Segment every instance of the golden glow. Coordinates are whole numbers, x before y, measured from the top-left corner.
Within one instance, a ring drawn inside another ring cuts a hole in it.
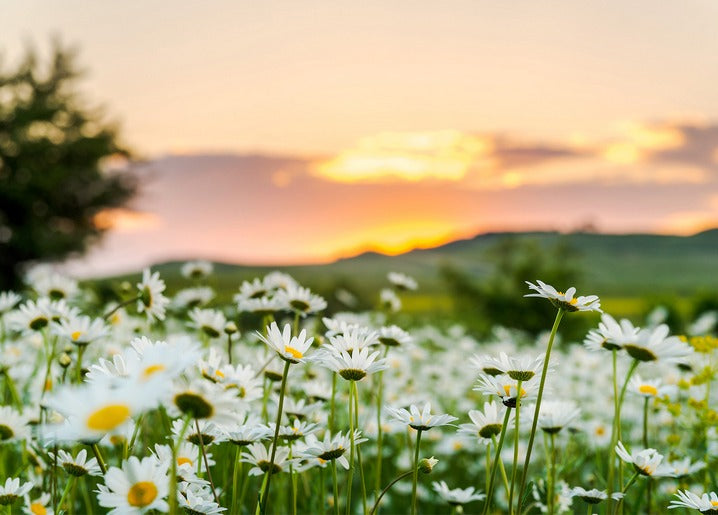
[[[103,407],[91,413],[86,422],[88,428],[99,431],[110,431],[126,421],[130,415],[130,410],[128,406],[123,404],[111,404]]]
[[[685,135],[674,127],[666,126],[649,126],[642,124],[632,123],[627,126],[626,131],[630,140],[638,147],[642,149],[658,151],[671,149],[679,147],[685,142]]]
[[[603,150],[603,157],[613,163],[626,165],[635,164],[642,158],[642,154],[638,147],[635,144],[627,142],[611,143]]]
[[[162,226],[162,221],[157,215],[152,213],[135,211],[119,208],[110,208],[98,212],[93,218],[93,222],[95,226],[101,229],[112,229],[119,232],[136,232],[156,229]]]
[[[445,131],[404,133],[392,132],[381,133],[361,139],[356,147],[341,153],[333,159],[319,163],[315,168],[315,173],[329,179],[341,182],[377,182],[389,180],[398,180],[414,182],[430,178],[454,181],[461,180],[470,170],[475,161],[489,153],[493,146],[492,140],[454,130]]]

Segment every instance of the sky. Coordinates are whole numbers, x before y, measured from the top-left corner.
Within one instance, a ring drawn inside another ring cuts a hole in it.
[[[143,162],[132,169],[142,178],[142,190],[127,209],[103,213],[98,222],[112,227],[103,242],[75,266],[88,274],[131,270],[164,259],[200,257],[247,263],[279,264],[327,261],[371,249],[393,254],[494,230],[594,228],[606,232],[653,232],[687,234],[718,225],[718,42],[718,4],[712,0],[679,2],[471,1],[319,2],[153,1],[101,2],[19,0],[4,2],[0,26],[0,47],[10,63],[30,43],[46,53],[52,35],[78,48],[80,65],[88,72],[81,84],[83,95],[120,123],[123,140]]]

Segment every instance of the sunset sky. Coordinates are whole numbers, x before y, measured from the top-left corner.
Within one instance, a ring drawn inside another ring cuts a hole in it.
[[[714,0],[675,2],[476,1],[258,2],[214,1],[100,2],[25,0],[5,2],[0,23],[3,54],[12,62],[29,41],[46,53],[51,34],[79,48],[79,61],[88,73],[81,86],[86,96],[121,123],[123,139],[146,163],[137,168],[145,186],[128,211],[107,212],[101,220],[114,226],[106,240],[81,263],[85,274],[129,270],[163,259],[202,257],[249,263],[323,262],[369,249],[395,253],[489,230],[570,229],[590,225],[607,232],[645,231],[686,234],[718,225],[718,36],[718,4]]]

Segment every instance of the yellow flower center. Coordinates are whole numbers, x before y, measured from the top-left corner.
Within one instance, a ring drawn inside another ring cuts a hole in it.
[[[222,371],[218,370],[216,370],[215,373],[216,376],[223,378],[225,377],[225,375]]]
[[[127,496],[128,503],[132,506],[139,507],[145,507],[152,503],[157,496],[158,491],[154,483],[147,481],[142,481],[134,484],[129,490]]]
[[[177,464],[180,466],[186,464],[192,465],[192,460],[186,457],[178,457],[177,460]]]
[[[87,427],[94,430],[103,431],[108,431],[115,428],[127,420],[130,415],[130,410],[128,406],[123,404],[112,404],[103,407],[91,413],[86,422]]]
[[[659,393],[656,387],[652,385],[646,384],[639,386],[639,392],[643,394],[649,394],[655,396]]]
[[[506,396],[510,396],[511,386],[512,385],[504,385],[503,388],[505,392]],[[520,396],[522,397],[526,395],[526,390],[523,388],[521,388]]]
[[[47,509],[41,503],[37,502],[30,504],[30,510],[33,515],[46,515],[47,513]]]
[[[82,336],[83,332],[81,331],[75,331],[71,333],[71,337],[73,341],[76,341]]]
[[[718,507],[718,501],[710,501],[711,505],[715,507]]]
[[[572,298],[570,302],[571,305],[575,305],[577,304],[577,300],[576,298]]]
[[[604,435],[606,431],[604,427],[602,426],[598,426],[595,431],[596,435],[600,436]]]
[[[165,370],[165,366],[161,364],[155,364],[157,365],[152,365],[146,368],[145,369],[143,373],[144,377],[147,378],[151,376],[153,374],[160,371]]]
[[[303,358],[303,354],[299,351],[291,347],[285,345],[284,352],[287,353],[291,354],[294,358],[299,359]]]
[[[457,451],[462,449],[463,448],[463,444],[461,442],[457,441],[453,443],[453,450]]]

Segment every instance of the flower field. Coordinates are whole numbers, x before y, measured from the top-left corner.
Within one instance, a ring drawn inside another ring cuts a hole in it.
[[[564,284],[565,292],[527,276],[526,310],[536,303],[552,303],[556,314],[537,337],[517,328],[494,327],[489,337],[478,340],[461,327],[399,326],[403,293],[421,286],[403,273],[390,273],[372,311],[326,314],[327,301],[278,271],[238,285],[232,303],[218,304],[209,282],[212,264],[191,261],[182,268],[186,287],[169,297],[160,274],[146,270],[134,285],[125,285],[117,302],[101,303],[93,290],[42,266],[30,272],[24,293],[0,292],[0,511],[38,515],[69,513],[311,514],[438,513],[664,513],[668,511],[718,513],[715,469],[718,446],[718,416],[713,395],[716,314],[708,312],[691,324],[687,334],[673,334],[658,312],[644,321],[617,320],[601,310],[600,298]],[[599,323],[580,341],[563,341],[560,327],[565,318],[601,313]]]

